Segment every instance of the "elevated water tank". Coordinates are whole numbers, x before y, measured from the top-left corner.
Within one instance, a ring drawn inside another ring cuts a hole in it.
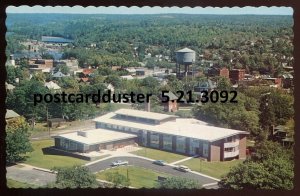
[[[195,51],[192,50],[188,48],[186,48],[176,51],[176,59],[178,64],[187,65],[193,64],[195,61],[196,55]]]

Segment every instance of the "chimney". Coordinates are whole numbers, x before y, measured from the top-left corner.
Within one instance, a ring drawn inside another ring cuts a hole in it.
[[[145,102],[145,111],[150,112],[150,107],[151,109],[150,104],[150,100],[149,98],[149,102]]]

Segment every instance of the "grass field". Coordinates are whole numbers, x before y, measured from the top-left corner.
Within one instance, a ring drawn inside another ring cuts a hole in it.
[[[179,164],[187,166],[194,171],[195,171],[214,177],[220,179],[221,177],[229,172],[231,167],[238,165],[238,164],[243,162],[243,160],[236,160],[220,162],[212,162],[200,161],[200,159],[198,158],[194,158],[181,163]]]
[[[158,176],[171,177],[170,175],[166,174],[159,173],[151,170],[139,167],[127,166],[123,166],[115,168],[114,168],[97,173],[97,178],[99,179],[106,180],[105,174],[109,172],[118,172],[123,175],[127,177],[127,168],[128,170],[128,176],[130,180],[130,186],[137,188],[155,188],[157,185],[157,178]]]
[[[169,163],[180,160],[188,157],[186,156],[177,154],[169,152],[154,149],[148,148],[144,148],[143,146],[143,148],[137,151],[131,152],[133,154],[145,157],[156,160],[163,160]]]
[[[34,166],[43,168],[50,169],[56,166],[64,167],[76,165],[81,165],[87,163],[87,161],[67,156],[59,155],[44,155],[42,151],[42,147],[43,148],[55,145],[53,140],[41,140],[39,141],[33,141],[32,144],[34,151],[28,154],[29,157],[27,159],[24,163]]]
[[[22,182],[16,181],[11,179],[7,179],[7,187],[10,188],[38,188],[36,187],[38,186],[29,184]]]

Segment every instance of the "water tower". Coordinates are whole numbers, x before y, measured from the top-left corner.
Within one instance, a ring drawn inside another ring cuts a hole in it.
[[[196,56],[196,52],[188,48],[185,48],[177,51],[176,52],[176,74],[177,78],[181,79],[190,75],[193,76],[193,69],[191,72],[190,67],[194,64]],[[182,71],[181,65],[185,67],[184,68]]]

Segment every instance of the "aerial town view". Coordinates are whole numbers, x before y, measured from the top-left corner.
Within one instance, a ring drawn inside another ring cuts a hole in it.
[[[288,7],[201,8],[119,7],[47,7],[9,6],[6,10],[6,57],[5,67],[7,75],[6,85],[6,179],[8,188],[121,188],[138,189],[142,188],[193,189],[263,189],[290,190],[294,188],[294,104],[293,9]]]

